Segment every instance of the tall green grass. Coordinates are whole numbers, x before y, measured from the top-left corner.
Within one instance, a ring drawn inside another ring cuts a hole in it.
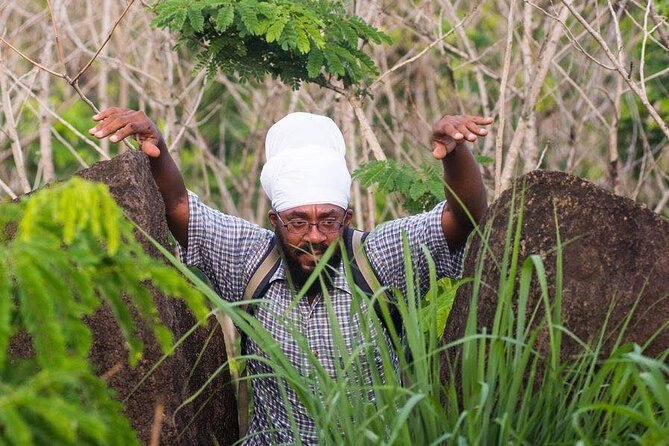
[[[333,328],[336,373],[331,376],[312,353],[303,335],[293,326],[293,331],[314,373],[303,377],[292,365],[271,335],[238,304],[226,303],[191,272],[158,246],[215,306],[231,316],[238,327],[262,347],[265,357],[250,358],[270,363],[275,377],[294,390],[315,421],[320,444],[344,444],[580,445],[619,444],[661,445],[669,443],[669,395],[666,353],[655,359],[644,355],[642,346],[621,343],[619,334],[612,353],[604,356],[603,345],[614,330],[603,321],[601,334],[589,343],[578,339],[562,325],[562,241],[557,236],[555,277],[548,278],[541,258],[533,255],[521,262],[519,252],[522,205],[508,222],[502,258],[494,258],[485,242],[469,287],[470,311],[463,337],[444,345],[442,338],[444,314],[455,290],[438,280],[432,264],[427,296],[420,296],[409,258],[405,257],[408,291],[404,297],[394,293],[403,320],[404,336],[391,328],[388,343],[376,336],[393,323],[386,310],[382,322],[372,309],[381,292],[369,298],[352,285],[354,297],[351,316],[359,319],[360,337],[352,349],[346,346],[327,291],[325,297]],[[166,293],[185,296],[201,317],[205,308],[180,277],[141,256],[128,223],[121,223],[120,211],[114,207],[107,192],[75,184],[51,191],[59,197],[42,193],[25,209],[19,205],[2,207],[0,227],[5,228],[25,213],[14,242],[2,238],[0,270],[0,345],[0,443],[14,444],[94,444],[127,444],[135,442],[134,434],[108,390],[85,361],[91,337],[79,320],[99,306],[99,296],[116,295],[116,284],[100,271],[119,276],[134,298],[146,296],[141,284],[149,278]],[[479,292],[485,285],[482,275],[485,262],[493,262],[499,272],[496,313],[492,325],[478,330],[476,309]],[[11,335],[26,328],[40,346],[55,342],[54,333],[59,333],[64,348],[36,348],[36,361],[9,361],[6,353]],[[582,353],[565,361],[560,353],[564,337],[575,339],[582,345]],[[44,272],[43,287],[21,286],[21,273]],[[44,317],[45,308],[57,315],[68,311],[65,325],[58,316],[48,319],[50,331],[34,323],[34,317]],[[82,197],[107,204],[103,213],[97,205],[85,207],[64,204],[81,203]],[[146,309],[147,319],[155,322],[150,302],[145,299],[133,305]],[[125,318],[119,318],[131,348],[133,329]],[[333,249],[329,250],[305,289],[318,277]],[[533,283],[541,290],[538,306],[531,306]],[[32,312],[35,295],[50,305]],[[64,210],[77,208],[93,213],[85,218]],[[376,352],[382,357],[380,367],[370,367]],[[20,259],[39,248],[41,255],[32,255],[32,263]],[[489,226],[480,232],[484,242],[490,234]],[[205,387],[182,404],[191,404]],[[129,360],[138,360],[136,350],[131,349]],[[74,278],[65,284],[58,277]],[[451,373],[444,373],[445,358]]]
[[[454,291],[438,281],[432,264],[428,296],[421,298],[409,258],[405,256],[408,286],[407,296],[395,295],[403,321],[404,337],[390,328],[390,343],[379,342],[378,334],[393,322],[387,313],[383,324],[371,309],[380,293],[370,298],[352,286],[355,297],[351,315],[360,320],[360,339],[353,349],[347,348],[332,308],[331,297],[325,291],[325,302],[331,317],[335,355],[341,358],[334,376],[328,375],[296,327],[292,329],[314,373],[304,377],[294,369],[270,334],[236,304],[224,302],[209,290],[202,288],[211,300],[232,317],[236,324],[263,349],[268,358],[253,358],[271,363],[275,376],[295,391],[315,421],[320,444],[423,445],[451,444],[466,445],[530,445],[669,444],[669,398],[667,357],[651,358],[644,355],[642,346],[617,344],[611,354],[603,355],[603,341],[609,334],[604,320],[601,334],[589,343],[578,339],[562,323],[562,243],[558,235],[555,277],[548,278],[542,258],[535,255],[520,262],[519,248],[523,206],[508,223],[503,258],[492,258],[485,242],[471,285],[471,295],[459,297],[472,300],[463,338],[443,345],[439,314]],[[499,270],[498,302],[492,326],[478,330],[476,309],[479,291],[485,284],[482,277],[483,264],[493,261]],[[564,360],[560,355],[563,337],[573,337],[582,347],[581,355]],[[537,283],[542,297],[535,308],[529,308],[532,284]],[[442,381],[443,358],[450,358],[450,371]],[[383,358],[380,368],[372,367],[375,350]],[[330,251],[304,289],[317,279]],[[540,335],[547,336],[549,342],[538,345]],[[489,235],[490,226],[481,233],[485,241]],[[392,345],[398,346],[397,366]],[[302,291],[294,299],[302,299]]]

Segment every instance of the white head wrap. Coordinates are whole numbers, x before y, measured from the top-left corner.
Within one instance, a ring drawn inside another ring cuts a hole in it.
[[[332,119],[324,116],[307,113],[298,112],[289,114],[273,125],[268,131],[265,142],[265,149],[267,161],[262,170],[260,179],[262,186],[269,198],[274,209],[279,212],[295,207],[310,204],[332,204],[347,209],[350,196],[351,177],[345,162],[345,145],[342,133]]]

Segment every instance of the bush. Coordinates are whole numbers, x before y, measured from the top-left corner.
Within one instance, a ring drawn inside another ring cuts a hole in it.
[[[152,330],[163,350],[168,353],[172,347],[172,334],[158,319],[157,312],[146,286],[149,281],[165,294],[182,298],[201,321],[208,311],[201,297],[174,269],[145,254],[134,236],[132,223],[125,218],[104,185],[76,179],[48,188],[18,202],[0,204],[0,366],[0,443],[13,445],[52,444],[138,444],[134,432],[104,381],[96,376],[87,359],[93,335],[82,319],[94,313],[103,303],[110,307],[127,343],[130,364],[137,364],[143,348],[130,312],[131,305]],[[35,354],[30,358],[8,358],[9,341],[18,333],[28,335]]]

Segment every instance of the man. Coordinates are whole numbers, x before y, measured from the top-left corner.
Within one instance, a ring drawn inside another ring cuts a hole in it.
[[[261,175],[261,183],[272,204],[269,217],[273,232],[241,219],[218,212],[202,204],[196,196],[188,191],[159,131],[143,112],[111,108],[92,117],[99,123],[89,132],[99,138],[109,137],[113,143],[133,135],[150,159],[152,173],[165,202],[168,226],[181,246],[181,257],[185,263],[198,267],[206,274],[221,297],[231,301],[240,300],[249,281],[270,246],[275,240],[283,253],[281,263],[271,277],[264,299],[266,304],[255,308],[254,315],[274,337],[292,364],[306,377],[309,367],[289,325],[297,328],[324,369],[331,373],[336,370],[332,338],[332,329],[319,280],[306,293],[306,299],[294,301],[295,290],[300,290],[328,247],[341,237],[353,217],[349,205],[351,179],[344,160],[345,148],[342,134],[331,118],[305,113],[292,113],[276,123],[268,132],[265,143],[267,161]],[[423,292],[429,283],[428,261],[422,248],[426,247],[436,265],[438,277],[456,277],[461,273],[463,245],[474,226],[462,205],[466,207],[474,220],[478,222],[487,208],[485,191],[478,166],[465,144],[487,134],[480,126],[492,124],[492,119],[470,116],[445,116],[432,127],[433,156],[442,161],[448,199],[429,212],[388,222],[370,233],[364,244],[369,263],[382,285],[407,292],[401,237],[408,239],[415,276]],[[254,412],[246,445],[295,443],[290,413],[304,444],[315,444],[317,440],[314,423],[293,391],[286,389],[273,377],[271,368],[262,361],[249,361],[249,376],[268,376],[252,380]],[[329,262],[332,272],[326,275],[327,292],[338,319],[346,346],[354,345],[359,330],[354,318],[350,318],[352,295],[344,277],[341,253],[337,250]],[[246,345],[248,354],[264,354],[250,339]],[[285,407],[283,393],[291,406]]]

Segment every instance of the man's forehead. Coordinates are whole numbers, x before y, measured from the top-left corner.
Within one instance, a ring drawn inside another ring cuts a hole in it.
[[[330,204],[309,204],[295,207],[285,210],[284,215],[294,217],[307,216],[316,216],[337,215],[341,215],[345,210],[336,205]]]

